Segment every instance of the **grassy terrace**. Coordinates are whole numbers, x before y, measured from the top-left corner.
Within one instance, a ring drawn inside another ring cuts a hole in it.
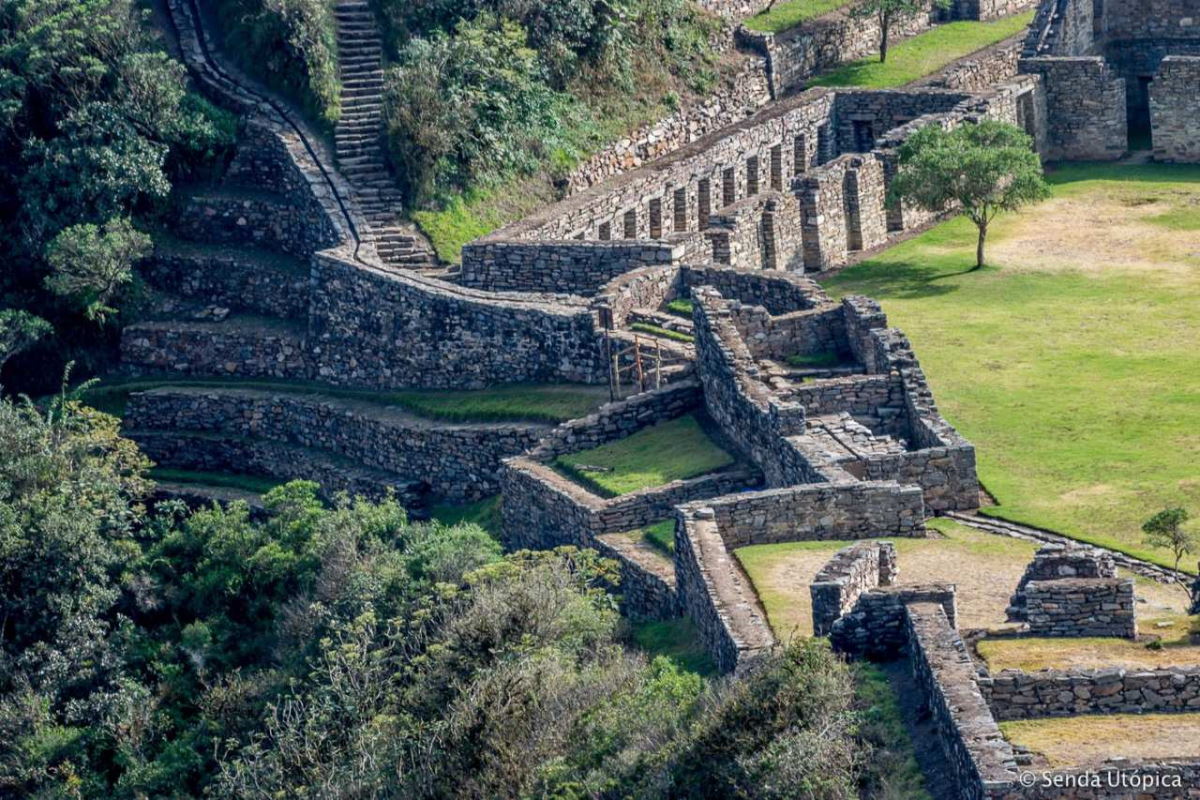
[[[187,387],[221,389],[247,389],[298,394],[317,394],[332,398],[369,402],[399,407],[417,416],[448,422],[524,422],[557,423],[587,415],[609,400],[607,388],[574,384],[508,385],[481,390],[443,391],[434,390],[380,391],[338,388],[314,383],[245,379],[175,379],[163,378],[102,383],[85,393],[85,401],[99,409],[118,416],[123,416],[130,393],[164,387]]]
[[[988,514],[1047,528],[1167,564],[1168,553],[1144,546],[1139,525],[1161,508],[1180,505],[1200,510],[1200,482],[1195,457],[1200,448],[1200,375],[1195,366],[1200,346],[1200,168],[1179,166],[1069,165],[1052,174],[1054,197],[1038,207],[999,219],[992,229],[988,269],[971,271],[975,229],[964,219],[955,219],[845,271],[824,284],[835,295],[861,293],[879,299],[892,322],[910,335],[944,413],[977,447],[981,479],[1000,502]]]
[[[1035,671],[1047,669],[1099,669],[1117,665],[1133,668],[1158,668],[1200,664],[1200,617],[1187,617],[1182,612],[1184,597],[1181,590],[1138,583],[1138,594],[1149,604],[1149,608],[1139,607],[1139,632],[1160,637],[1155,645],[1116,638],[985,638],[977,644],[978,651],[993,671],[1008,669]]]
[[[959,628],[981,628],[1003,625],[1009,597],[1019,581],[1036,548],[1034,544],[980,532],[946,520],[935,520],[931,522],[946,538],[922,539],[895,538],[903,583],[953,582],[958,585]],[[735,550],[735,554],[753,583],[773,630],[780,639],[812,635],[811,600],[809,588],[813,578],[837,551],[853,543],[849,541],[821,541],[756,545]]]
[[[149,477],[156,481],[189,485],[200,485],[240,490],[256,494],[264,494],[284,483],[285,481],[264,477],[240,474],[197,471],[156,467],[149,470]]]
[[[703,429],[695,416],[690,414],[643,429],[625,438],[592,449],[558,457],[554,463],[556,469],[592,491],[605,497],[614,497],[680,480],[696,477],[733,465],[734,458],[718,446]]]
[[[1046,719],[1000,722],[1001,731],[1009,741],[1044,756],[1050,767],[1096,766],[1110,758],[1122,757],[1133,759],[1174,758],[1194,758],[1200,756],[1200,714],[1192,713],[1172,714],[1108,714]]]
[[[750,30],[771,33],[780,33],[804,22],[838,9],[848,4],[847,0],[788,0],[784,2],[778,2],[771,10],[760,13],[745,20],[743,24]]]
[[[877,56],[846,64],[809,82],[810,86],[879,88],[895,88],[932,74],[958,59],[1015,35],[1028,26],[1034,17],[1032,11],[988,22],[960,21],[939,25],[926,32],[897,43],[890,47],[887,62],[880,63]]]

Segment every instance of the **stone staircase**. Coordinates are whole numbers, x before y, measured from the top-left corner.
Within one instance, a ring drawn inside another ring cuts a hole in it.
[[[335,132],[335,149],[339,170],[353,188],[361,210],[369,222],[377,253],[384,264],[429,272],[445,277],[428,242],[416,228],[400,218],[401,198],[388,168],[384,137],[383,93],[384,85],[382,40],[374,14],[365,0],[338,0],[333,8],[336,20],[342,87],[342,113]]]

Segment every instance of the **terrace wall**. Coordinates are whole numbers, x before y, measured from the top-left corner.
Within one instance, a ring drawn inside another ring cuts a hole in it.
[[[1149,88],[1149,98],[1154,158],[1159,161],[1174,163],[1200,163],[1200,123],[1200,94],[1196,90],[1200,83],[1200,57],[1169,56],[1162,60],[1155,78]]]
[[[1136,610],[1133,579],[1112,578],[1073,578],[1061,580],[1032,581],[1025,586],[1025,615],[1031,635],[1059,637],[1121,637],[1133,639],[1137,636]]]
[[[890,542],[864,542],[842,549],[815,577],[810,585],[814,636],[824,636],[829,634],[835,621],[852,609],[862,593],[879,586],[891,586],[897,575],[895,546]]]
[[[1010,670],[978,678],[979,687],[995,717],[1000,721],[1052,717],[1073,716],[1092,713],[1126,713],[1131,714],[1177,712],[1200,713],[1200,667],[1170,667],[1162,669],[1133,670],[1120,668],[1093,670],[1049,670],[1034,672]]]
[[[862,593],[849,611],[829,623],[829,636],[834,649],[849,656],[877,660],[889,660],[897,657],[910,641],[906,626],[909,607],[915,603],[935,604],[941,608],[952,627],[956,624],[956,597],[954,584],[929,584],[896,586],[874,588]]]

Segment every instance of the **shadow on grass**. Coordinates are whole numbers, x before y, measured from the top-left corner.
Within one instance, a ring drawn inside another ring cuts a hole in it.
[[[960,285],[941,282],[974,273],[982,273],[989,268],[978,269],[972,264],[962,269],[943,271],[946,265],[904,260],[906,261],[867,261],[836,276],[826,283],[825,288],[834,294],[864,293],[876,299],[918,299],[948,295],[958,290]]]

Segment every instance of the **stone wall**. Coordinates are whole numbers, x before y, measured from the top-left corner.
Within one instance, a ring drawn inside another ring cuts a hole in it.
[[[355,264],[328,253],[318,253],[314,259],[310,333],[316,377],[332,384],[380,387],[479,388],[506,382],[568,382],[601,383],[607,380],[607,368],[593,315],[581,299],[531,295],[505,295],[474,291],[414,275],[392,273]]]
[[[1122,713],[1131,714],[1177,712],[1200,713],[1200,667],[1133,670],[1116,667],[1108,669],[1028,672],[1009,670],[978,678],[978,684],[995,717],[1000,721],[1049,717],[1073,716],[1092,713]]]
[[[172,224],[173,231],[181,237],[199,242],[259,246],[298,256],[305,256],[338,243],[337,234],[324,214],[314,214],[312,204],[304,201],[304,194],[285,195],[237,186],[218,186],[196,190],[182,200]]]
[[[1027,567],[1011,599],[1007,612],[1007,620],[1017,622],[1025,620],[1025,589],[1030,582],[1071,578],[1117,578],[1117,568],[1113,553],[1081,544],[1046,544],[1039,548],[1033,559]]]
[[[307,263],[299,260],[289,263],[283,258],[272,260],[223,249],[176,249],[159,247],[153,255],[138,264],[138,273],[153,287],[179,296],[240,311],[298,320],[306,319],[309,303],[309,277]]]
[[[143,373],[161,374],[167,372],[197,376],[267,377],[303,380],[312,377],[312,366],[302,327],[283,323],[269,324],[259,321],[247,325],[235,317],[220,323],[196,322],[145,322],[125,327],[121,334],[122,363]]]
[[[1047,157],[1052,160],[1113,160],[1121,157],[1128,149],[1128,121],[1126,115],[1125,81],[1116,75],[1100,56],[1084,57],[1048,57],[1026,58],[1021,61],[1021,71],[1043,76],[1048,110],[1047,129]]]
[[[804,88],[808,78],[844,63],[877,54],[880,40],[880,27],[876,16],[853,17],[847,6],[777,34],[763,33],[741,28],[738,33],[740,42],[766,57],[774,95],[780,97]],[[895,20],[891,25],[891,42],[929,30],[937,20],[932,3],[928,2],[923,11]]]
[[[848,484],[813,484],[746,493],[709,502],[718,530],[727,547],[734,549],[750,545],[801,541],[842,540],[890,536],[920,538],[926,536],[920,488],[889,483],[853,482]]]
[[[1011,79],[1019,73],[1019,62],[1024,46],[1026,36],[1024,32],[956,62],[935,74],[919,81],[914,85],[935,87],[968,92],[985,91],[997,84]]]
[[[814,635],[824,636],[829,634],[835,620],[851,610],[862,593],[879,586],[890,586],[898,575],[894,543],[876,541],[859,543],[843,549],[815,576],[810,586]]]
[[[1200,163],[1200,94],[1196,91],[1200,83],[1200,57],[1169,56],[1161,62],[1156,76],[1149,88],[1149,102],[1154,156],[1156,160],[1174,163]]]
[[[716,289],[723,297],[735,300],[747,305],[760,306],[772,314],[784,314],[821,307],[832,302],[822,288],[812,279],[784,271],[748,271],[716,267],[703,267],[688,265],[681,272],[686,287],[708,286]]]
[[[1133,639],[1137,636],[1136,610],[1133,579],[1111,578],[1073,578],[1069,579],[1029,582],[1025,588],[1025,614],[1030,634],[1037,636],[1066,637],[1121,637]]]
[[[929,584],[883,587],[871,589],[861,594],[851,609],[830,623],[830,639],[834,649],[851,657],[885,660],[895,659],[910,641],[906,628],[908,609],[913,603],[930,603],[940,606],[952,627],[956,624],[956,597],[954,584]]]
[[[211,390],[182,388],[166,388],[132,394],[124,419],[125,428],[136,430],[184,430],[282,442],[328,451],[366,466],[422,479],[435,495],[456,502],[470,502],[498,493],[501,460],[532,447],[548,427],[543,425],[508,423],[451,424],[416,418],[397,409],[316,394],[304,395],[240,389]]]
[[[598,242],[570,241],[563,242],[481,241],[466,245],[462,252],[461,285],[488,291],[511,291],[593,295],[617,276],[639,268],[678,264],[707,250],[703,238],[696,234],[671,235],[670,240],[648,241]]]
[[[711,509],[701,503],[678,509],[675,539],[676,584],[681,610],[695,623],[701,640],[720,672],[734,672],[745,668],[774,647],[776,641],[753,586],[720,534]]]
[[[1004,739],[975,679],[975,667],[963,641],[941,606],[934,604],[916,604],[908,607],[905,621],[910,665],[949,766],[959,796],[965,800],[989,800],[1006,797],[1005,790],[1014,791],[1013,797],[1024,797],[1016,787],[1017,773],[1015,755],[1010,744]]]
[[[379,500],[391,493],[417,518],[427,518],[426,498],[428,486],[419,478],[368,468],[332,454],[286,443],[216,434],[152,431],[129,431],[129,435],[152,461],[169,464],[172,468],[205,472],[263,476],[286,481],[301,478],[318,483],[326,497],[330,498],[340,492]]]

